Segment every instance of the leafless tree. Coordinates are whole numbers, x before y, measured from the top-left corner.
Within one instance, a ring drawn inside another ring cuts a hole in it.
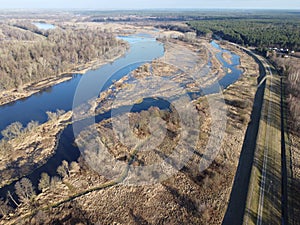
[[[12,211],[12,207],[8,205],[8,200],[5,200],[5,201],[2,199],[0,199],[0,215],[4,216],[11,212]]]
[[[119,41],[111,33],[102,31],[101,28],[91,29],[73,29],[66,27],[62,29],[58,27],[46,33],[40,30],[30,23],[26,22],[25,24],[11,26],[7,24],[0,24],[0,47],[1,51],[0,58],[0,90],[4,90],[16,88],[22,91],[23,84],[35,81],[39,81],[51,76],[57,76],[63,72],[67,72],[71,69],[95,59],[99,59],[107,57],[110,58],[118,54],[117,46],[120,46]],[[15,26],[23,28],[18,30]]]
[[[68,162],[64,160],[62,163],[62,165],[60,165],[57,169],[58,174],[63,178],[67,176],[69,176],[70,172],[69,170],[69,166]]]
[[[78,163],[76,162],[71,162],[70,167],[70,171],[74,172],[78,172],[80,169],[80,167]]]
[[[50,190],[52,191],[56,191],[57,190],[57,186],[61,181],[61,179],[57,176],[55,176],[51,178],[50,185]]]
[[[10,192],[9,190],[7,193],[7,198],[11,199],[12,202],[18,207],[19,207],[19,205]]]
[[[38,185],[38,189],[42,191],[45,189],[50,187],[50,176],[46,173],[42,173],[41,176],[41,178]]]
[[[0,155],[4,155],[4,156],[10,153],[13,149],[12,145],[6,140],[1,140],[0,143]]]
[[[1,133],[4,138],[9,140],[17,137],[21,134],[23,129],[23,125],[19,122],[15,122],[11,124],[4,129]]]
[[[37,128],[39,124],[39,122],[37,121],[32,121],[30,122],[29,122],[24,130],[26,132],[30,132]]]
[[[56,112],[52,112],[48,111],[46,113],[48,117],[48,120],[56,120],[62,115],[66,112],[63,110],[58,109]]]
[[[31,182],[28,178],[22,178],[20,181],[15,184],[15,188],[17,196],[18,196],[20,201],[26,204],[30,203],[30,202],[32,199],[36,194],[34,190],[34,188]]]

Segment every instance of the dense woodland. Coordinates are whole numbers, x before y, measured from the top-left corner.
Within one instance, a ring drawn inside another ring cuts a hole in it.
[[[38,81],[51,76],[55,76],[68,71],[81,64],[86,63],[95,59],[100,59],[104,57],[109,58],[119,44],[118,40],[114,38],[112,34],[101,30],[100,28],[72,29],[65,28],[63,29],[58,27],[45,33],[39,32],[37,28],[29,24],[21,23],[17,25],[0,24],[0,91],[13,88],[20,88],[25,83]]]
[[[224,39],[243,45],[250,46],[254,46],[260,48],[270,48],[268,47],[287,48],[293,50],[300,50],[300,18],[275,19],[242,19],[238,20],[229,18],[226,20],[208,20],[194,21],[187,23],[197,31],[198,36],[205,36],[216,35]]]
[[[169,24],[158,24],[160,25],[156,25],[155,27],[161,29],[176,31],[185,33],[189,32],[193,32],[194,31],[191,27],[179,25]]]

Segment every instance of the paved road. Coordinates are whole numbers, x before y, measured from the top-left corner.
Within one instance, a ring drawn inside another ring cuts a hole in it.
[[[268,160],[269,146],[270,140],[270,135],[266,135],[266,144],[264,152],[263,160],[263,164],[261,182],[260,188],[259,205],[257,219],[257,220],[256,224],[259,225],[263,224],[262,223],[264,203],[264,198],[266,187]],[[267,126],[267,130],[266,132],[267,134],[271,132],[270,131],[269,129],[271,125],[271,114],[273,105],[271,100],[270,102],[269,100],[268,107]],[[271,75],[270,79],[271,81],[271,85],[270,85],[272,88],[272,75],[273,75],[269,67],[268,66],[267,70],[270,75]],[[269,185],[268,191],[270,191],[270,187]],[[269,94],[272,95],[272,92]],[[272,96],[269,97],[272,99]]]
[[[261,113],[264,96],[266,80],[266,71],[264,66],[260,60],[250,51],[243,49],[246,53],[255,58],[260,68],[260,72],[258,80],[259,85],[258,86],[251,115],[251,121],[248,126],[246,132],[244,141],[241,152],[238,166],[234,181],[230,198],[227,210],[223,220],[223,225],[238,225],[243,224],[249,185],[252,168],[254,159],[254,155],[255,151],[260,119],[261,119]]]
[[[260,136],[257,142],[257,146],[255,156],[255,167],[252,173],[253,178],[252,183],[249,187],[249,192],[247,202],[247,213],[250,214],[245,216],[244,224],[254,224],[258,225],[267,224],[284,224],[285,221],[283,208],[283,188],[282,183],[283,179],[282,174],[282,145],[281,102],[281,84],[279,75],[277,74],[275,70],[265,59],[261,58],[262,61],[267,71],[267,75],[268,75],[262,114],[263,115],[259,134]],[[259,185],[258,189],[254,186]],[[275,71],[275,74],[271,71]]]
[[[282,83],[280,77],[270,63],[266,61],[263,57],[258,56],[246,49],[242,48],[246,52],[254,57],[255,59],[265,71],[265,76],[261,76],[259,81],[257,93],[251,119],[246,135],[232,191],[228,208],[223,221],[223,225],[246,224],[254,224],[258,225],[267,224],[287,224],[287,212],[286,165],[284,143],[284,129],[282,117],[283,112],[282,105],[281,87]]]

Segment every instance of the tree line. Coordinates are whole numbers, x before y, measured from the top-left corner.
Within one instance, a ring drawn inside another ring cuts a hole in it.
[[[290,72],[288,78],[288,87],[289,95],[288,100],[290,113],[293,119],[293,123],[291,123],[292,127],[295,132],[299,134],[300,132],[300,71],[299,69]]]
[[[273,57],[272,59],[276,64],[281,71],[282,74],[286,77],[285,92],[287,101],[288,113],[288,119],[287,119],[290,131],[299,136],[300,132],[300,66],[294,62],[292,61],[288,61],[282,58],[278,57]]]
[[[69,163],[64,159],[61,164],[57,169],[57,176],[50,177],[47,173],[41,173],[37,188],[38,190],[34,186],[31,181],[31,180],[25,177],[19,180],[14,186],[14,196],[9,190],[5,199],[0,198],[0,218],[6,216],[10,213],[14,213],[15,211],[12,205],[17,208],[20,207],[31,210],[34,210],[39,207],[36,199],[37,195],[41,192],[51,192],[56,193],[57,185],[63,183],[63,179],[70,176],[71,173],[77,172],[81,169],[78,163],[74,161]]]
[[[217,35],[223,39],[243,45],[248,46],[255,46],[262,49],[263,48],[273,47],[282,48],[287,48],[293,50],[300,50],[300,19],[293,17],[280,20],[274,19],[241,19],[237,20],[228,18],[227,20],[210,20],[192,21],[188,23],[189,26],[196,30],[198,36],[204,36]]]
[[[33,41],[43,37],[41,37],[27,29],[28,30],[24,30],[17,27],[11,26],[7,24],[0,24],[0,40],[1,42],[10,41]]]
[[[160,25],[155,25],[155,28],[176,31],[184,33],[190,32],[194,32],[194,28],[193,30],[191,27],[179,25],[169,24],[158,24]]]
[[[7,24],[0,26],[0,91],[21,87],[24,83],[40,81],[50,76],[56,76],[72,69],[81,64],[84,64],[93,60],[105,57],[110,58],[111,50],[116,48],[121,43],[111,33],[105,32],[98,28],[87,28],[83,29],[69,28],[62,29],[58,27],[47,32],[47,36],[37,35],[28,30],[17,29],[16,27],[9,27]]]

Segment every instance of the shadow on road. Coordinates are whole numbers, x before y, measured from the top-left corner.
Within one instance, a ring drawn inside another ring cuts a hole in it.
[[[264,97],[264,93],[266,84],[266,80],[258,88],[255,96],[253,108],[251,115],[251,120],[248,126],[245,137],[242,149],[240,156],[239,163],[235,177],[229,202],[228,207],[223,220],[223,225],[237,225],[242,224],[246,206],[246,203],[251,172],[252,167],[254,158],[254,154],[256,146],[256,142],[261,114],[262,104]],[[258,84],[265,75],[265,71],[260,67],[260,73],[261,75],[258,79]]]

